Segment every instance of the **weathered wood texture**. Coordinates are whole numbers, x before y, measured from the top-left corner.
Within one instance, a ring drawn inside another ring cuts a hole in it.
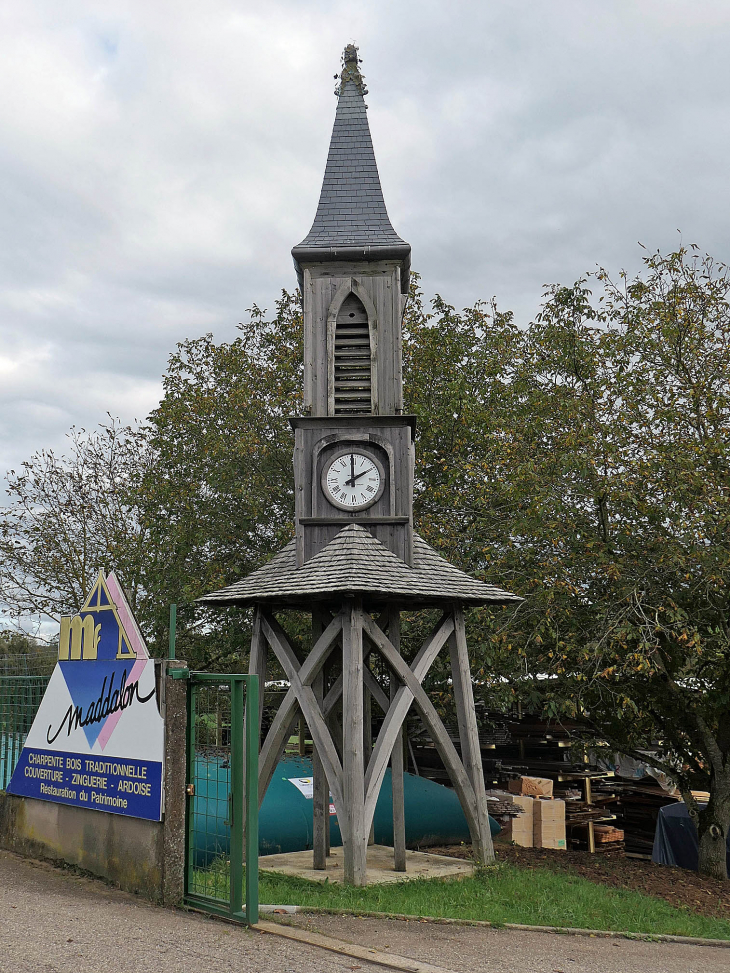
[[[307,418],[291,420],[295,430],[294,468],[295,474],[295,510],[298,564],[303,564],[326,546],[341,529],[349,523],[355,522],[367,527],[386,547],[408,564],[412,564],[413,444],[413,420],[409,417],[368,417],[367,427],[363,417],[338,416],[318,419]],[[321,484],[323,472],[337,453],[348,447],[370,454],[382,465],[386,479],[385,487],[379,499],[368,509],[354,513],[339,509],[329,502]]]
[[[475,848],[481,861],[493,858],[466,647],[463,613],[459,608],[443,616],[410,665],[400,655],[399,612],[392,608],[376,622],[353,597],[332,620],[322,616],[315,617],[313,646],[301,665],[275,616],[260,608],[256,610],[256,639],[265,640],[283,667],[290,685],[264,742],[260,762],[259,796],[262,800],[292,726],[301,711],[308,724],[315,749],[314,854],[315,868],[326,868],[329,792],[333,795],[344,846],[345,880],[354,886],[366,883],[366,853],[377,799],[389,761],[393,773],[394,857],[396,870],[405,869],[405,823],[403,803],[403,724],[411,705],[415,705],[447,769],[465,813]],[[459,756],[422,684],[437,654],[448,642],[451,653],[463,761]],[[372,651],[378,652],[391,674],[389,695],[381,686],[367,662]],[[386,714],[371,754],[367,703],[378,705]],[[342,671],[327,689],[322,669],[340,661]],[[262,659],[260,643],[251,658]],[[342,723],[336,718],[341,706]]]
[[[363,723],[363,611],[359,601],[355,600],[347,606],[343,620],[342,642],[343,648],[343,712],[345,716],[343,723],[343,804],[338,809],[338,817],[342,834],[344,855],[344,881],[354,885],[364,885],[366,881],[366,854],[369,826],[365,818]]]
[[[335,327],[338,313],[350,294],[355,294],[365,307],[370,339],[372,382],[370,414],[399,415],[403,410],[401,318],[400,268],[397,262],[379,262],[347,265],[337,262],[304,269],[305,409],[313,416],[335,415]]]
[[[391,756],[391,768],[394,847],[394,865],[395,871],[406,872],[405,816],[404,793],[404,731],[402,725],[396,736]],[[400,611],[391,607],[387,617],[387,634],[396,651],[400,652]],[[394,701],[397,690],[397,681],[391,672],[390,681],[390,704]],[[406,712],[403,722],[408,717]]]
[[[494,860],[494,853],[489,822],[481,756],[468,655],[463,608],[457,608],[454,613],[454,631],[449,640],[452,678],[461,746],[462,761],[474,791],[479,828],[476,837],[472,834],[474,851],[479,862],[488,864]]]
[[[329,849],[330,818],[329,813],[329,786],[324,768],[316,747],[312,753],[313,774],[313,868],[319,870],[324,870]],[[331,619],[321,612],[314,612],[312,619],[312,636],[315,646]],[[322,709],[324,697],[324,666],[313,679],[313,689],[318,708]]]

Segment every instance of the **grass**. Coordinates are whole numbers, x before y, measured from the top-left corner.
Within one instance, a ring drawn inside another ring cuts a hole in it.
[[[348,912],[368,911],[485,921],[498,925],[508,923],[623,931],[656,935],[666,934],[730,940],[730,921],[703,916],[670,905],[662,900],[633,891],[609,888],[579,877],[556,873],[546,869],[524,870],[509,864],[502,864],[463,880],[412,880],[400,883],[358,888],[314,882],[262,871],[260,881],[260,901],[273,904],[290,904]]]

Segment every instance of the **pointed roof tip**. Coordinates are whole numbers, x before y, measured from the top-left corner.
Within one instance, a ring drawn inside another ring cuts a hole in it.
[[[313,224],[305,239],[292,249],[299,285],[303,286],[302,263],[332,260],[352,261],[397,260],[401,265],[401,288],[404,294],[408,292],[411,247],[394,230],[386,210],[363,97],[368,92],[359,67],[360,61],[357,45],[350,43],[345,47],[342,57],[342,67],[337,88],[338,102],[320,198]]]
[[[361,62],[358,53],[359,49],[353,42],[345,46],[342,57],[342,69],[340,75],[335,75],[335,79],[339,79],[339,83],[335,89],[335,95],[339,97],[342,93],[347,82],[353,83],[363,96],[368,93],[364,78],[358,66]]]

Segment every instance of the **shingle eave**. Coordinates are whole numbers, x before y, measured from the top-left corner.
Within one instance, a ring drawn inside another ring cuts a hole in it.
[[[419,537],[414,535],[414,566],[410,567],[378,541],[362,526],[351,524],[341,530],[326,547],[301,567],[296,566],[295,541],[291,542],[268,563],[241,581],[202,597],[197,601],[207,605],[248,605],[256,603],[285,604],[306,606],[312,602],[332,602],[350,596],[361,596],[369,601],[437,606],[456,602],[468,605],[499,604],[521,601],[520,597],[495,586],[478,581],[451,565]]]

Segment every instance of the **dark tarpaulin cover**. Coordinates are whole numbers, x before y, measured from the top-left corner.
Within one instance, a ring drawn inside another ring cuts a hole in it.
[[[662,807],[659,811],[655,834],[652,856],[652,862],[694,870],[698,870],[698,860],[699,846],[697,829],[690,817],[686,804],[681,802]],[[730,871],[730,833],[727,842],[727,852],[728,868]]]

